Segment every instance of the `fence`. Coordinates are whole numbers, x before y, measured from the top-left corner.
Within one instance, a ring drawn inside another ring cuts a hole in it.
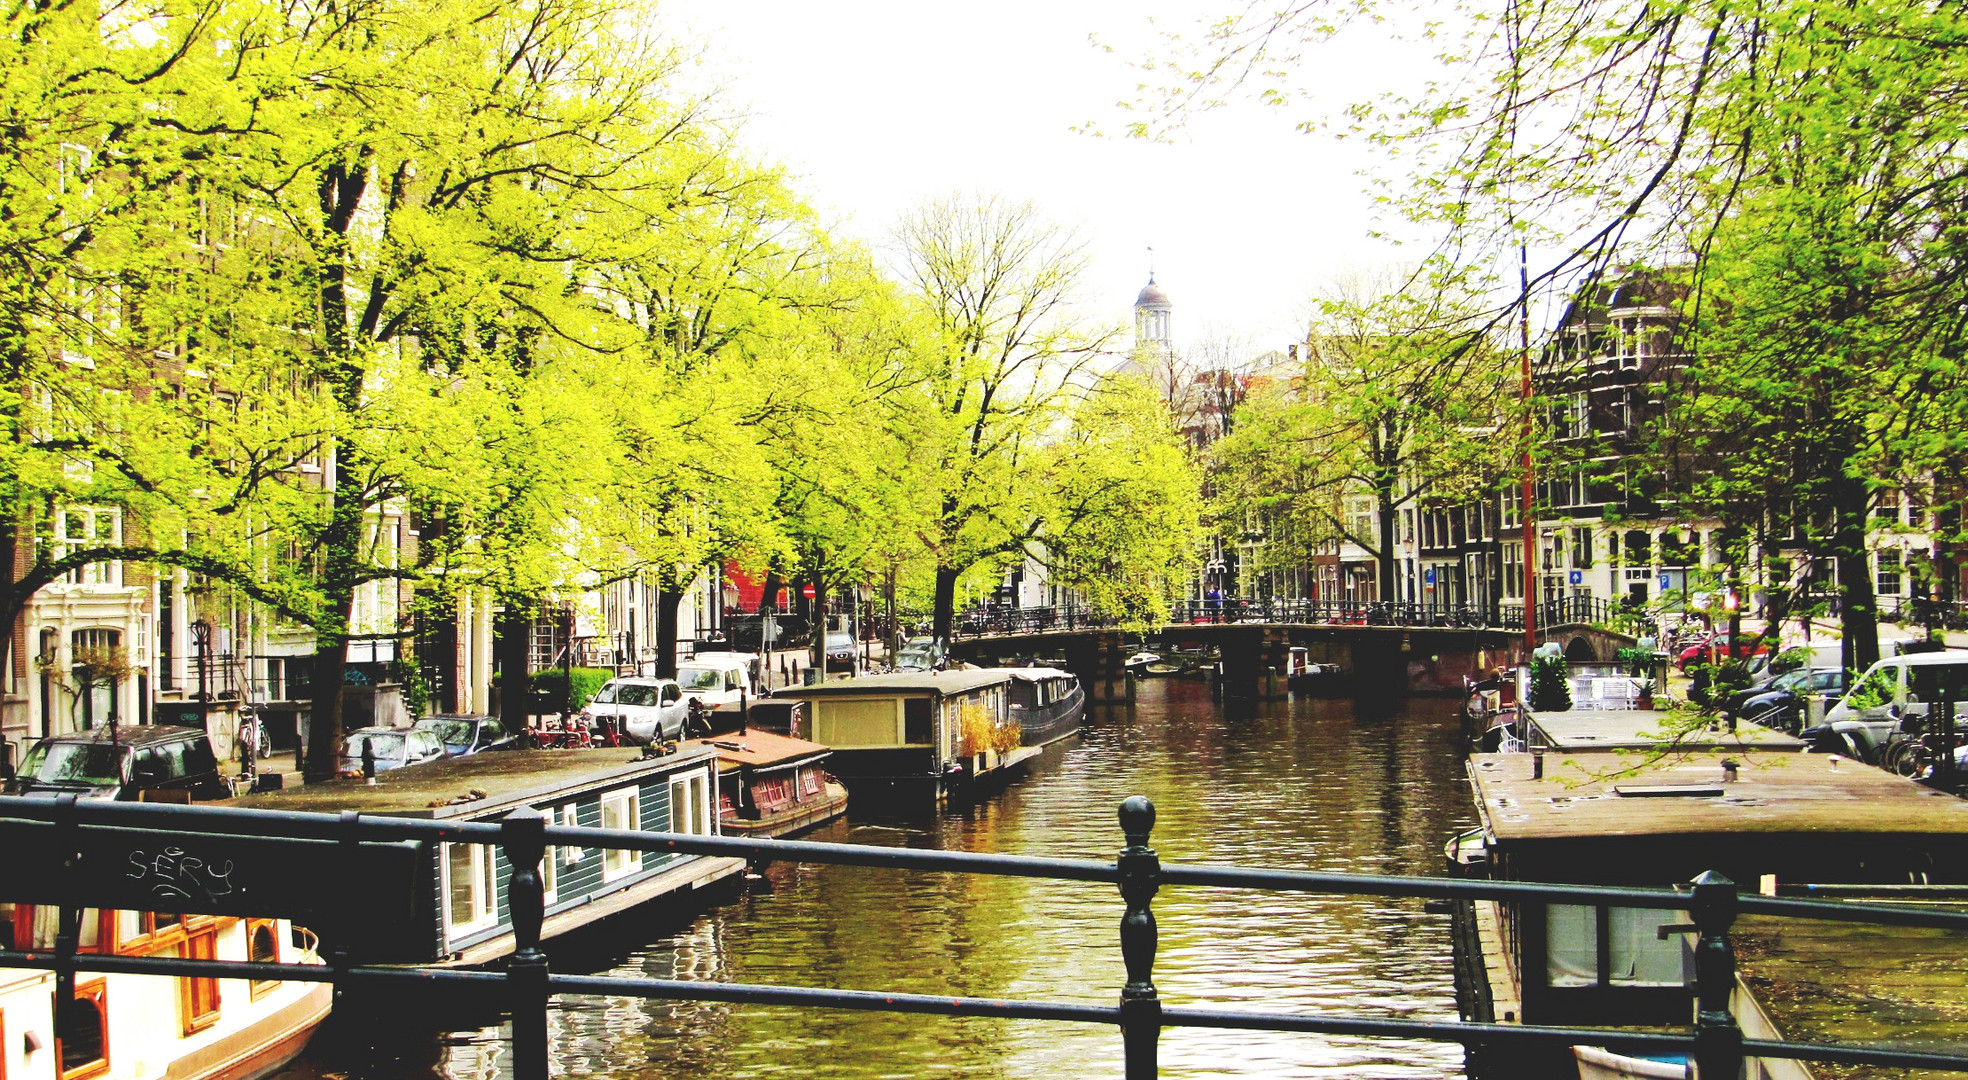
[[[1168,620],[1173,624],[1205,625],[1227,623],[1413,627],[1522,630],[1523,608],[1468,603],[1454,604],[1425,601],[1374,601],[1225,597],[1172,603]],[[1037,607],[978,610],[964,613],[955,627],[958,638],[1111,627],[1120,621],[1103,613],[1076,608]],[[1544,601],[1537,605],[1538,626],[1612,623],[1625,612],[1618,605],[1592,596],[1573,596]]]
[[[1968,1056],[1849,1045],[1745,1039],[1729,1010],[1736,968],[1728,931],[1739,913],[1968,930],[1968,913],[1743,895],[1726,878],[1706,873],[1683,889],[1644,889],[1163,864],[1149,843],[1156,810],[1143,796],[1126,799],[1118,810],[1124,845],[1113,862],[551,826],[539,812],[522,808],[497,824],[79,800],[69,795],[9,797],[0,808],[0,848],[16,855],[0,899],[47,903],[48,893],[61,895],[60,927],[53,952],[0,950],[0,967],[53,970],[58,1009],[73,1001],[76,971],[332,982],[337,986],[443,987],[501,995],[512,1019],[513,1071],[517,1080],[549,1077],[546,1003],[555,995],[599,995],[1103,1024],[1119,1029],[1128,1080],[1156,1077],[1159,1031],[1170,1026],[1398,1038],[1498,1047],[1594,1045],[1639,1054],[1688,1054],[1704,1077],[1735,1077],[1745,1056],[1968,1072]],[[1104,883],[1117,886],[1123,902],[1118,937],[1126,974],[1115,1005],[986,999],[829,988],[552,974],[540,946],[545,896],[539,865],[547,844]],[[1680,1033],[1197,1008],[1164,1004],[1152,980],[1159,935],[1151,903],[1163,887],[1198,887],[1414,898],[1607,904],[1691,913],[1697,932],[1694,1025]],[[142,895],[120,879],[119,845],[154,838],[159,830],[256,842],[263,854],[291,844],[319,873],[294,876],[289,857],[264,881],[246,882],[253,867],[242,863],[228,900],[185,900],[187,914],[319,915],[329,948],[326,966],[78,954],[80,908],[142,907]],[[357,965],[346,954],[363,899],[365,849],[402,841],[500,845],[514,870],[507,882],[516,950],[503,972]],[[22,854],[38,851],[48,880],[26,873]],[[95,881],[98,895],[80,895],[81,881]],[[251,894],[258,909],[242,910]]]

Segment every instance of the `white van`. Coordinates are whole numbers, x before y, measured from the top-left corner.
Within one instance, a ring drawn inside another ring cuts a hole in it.
[[[1875,663],[1825,716],[1826,725],[1844,725],[1837,729],[1859,736],[1859,748],[1867,758],[1882,745],[1904,717],[1924,720],[1933,704],[1944,696],[1955,703],[1957,719],[1968,705],[1968,650],[1948,650],[1889,657]]]
[[[704,652],[678,664],[677,680],[685,697],[701,702],[707,709],[726,704],[737,705],[742,695],[754,698],[759,696],[758,682],[759,658],[756,654],[729,652]]]

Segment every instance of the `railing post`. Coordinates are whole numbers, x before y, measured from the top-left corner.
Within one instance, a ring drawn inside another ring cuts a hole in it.
[[[1118,857],[1119,888],[1127,906],[1119,929],[1127,980],[1121,994],[1119,1009],[1124,1048],[1125,1080],[1151,1080],[1158,1076],[1158,1043],[1161,1024],[1161,1004],[1152,979],[1152,968],[1158,945],[1158,931],[1150,904],[1159,887],[1159,856],[1147,845],[1155,819],[1155,807],[1145,796],[1135,795],[1122,802],[1118,815],[1127,845]]]
[[[507,966],[508,1001],[513,1037],[514,1073],[516,1080],[546,1080],[548,1073],[547,1029],[548,961],[540,947],[545,901],[541,864],[544,853],[545,817],[533,807],[520,807],[507,815],[501,825],[501,843],[510,868],[508,903],[514,935],[514,953]]]
[[[1728,933],[1737,912],[1737,890],[1732,880],[1710,870],[1693,880],[1691,911],[1699,935],[1695,955],[1697,999],[1695,1057],[1699,1075],[1707,1080],[1735,1080],[1741,1070],[1743,1036],[1730,1008],[1736,977],[1735,959]]]

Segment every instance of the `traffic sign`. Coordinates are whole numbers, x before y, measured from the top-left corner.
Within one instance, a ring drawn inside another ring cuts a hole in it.
[[[1569,571],[1569,584],[1575,586],[1583,584],[1583,574],[1582,570],[1574,569]]]

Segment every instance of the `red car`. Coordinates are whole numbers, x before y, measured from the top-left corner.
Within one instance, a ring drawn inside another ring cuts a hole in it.
[[[1715,635],[1684,648],[1677,656],[1677,669],[1685,673],[1690,664],[1708,662],[1712,643],[1714,647],[1714,654],[1717,659],[1747,659],[1753,656],[1766,654],[1770,651],[1769,646],[1754,638],[1738,637],[1731,646],[1724,635]]]

